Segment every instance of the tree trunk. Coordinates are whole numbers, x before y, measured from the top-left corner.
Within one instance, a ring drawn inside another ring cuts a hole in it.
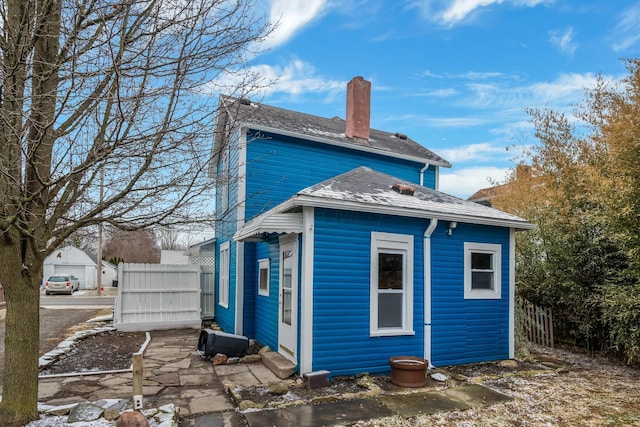
[[[3,286],[7,302],[6,315],[4,378],[2,398],[0,405],[0,426],[20,426],[38,418],[37,404],[38,384],[39,330],[39,279],[42,267],[29,271],[22,270],[20,242],[16,239],[9,243],[6,238],[0,245],[0,281]],[[29,274],[21,274],[22,271]]]

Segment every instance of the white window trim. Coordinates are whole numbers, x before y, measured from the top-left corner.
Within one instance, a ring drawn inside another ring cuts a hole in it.
[[[414,270],[414,237],[410,235],[376,232],[371,232],[370,293],[370,337],[390,336],[415,335],[413,328],[413,318]],[[405,257],[403,290],[404,288],[403,309],[403,326],[400,328],[378,328],[378,254],[381,252],[394,253],[403,253]]]
[[[229,307],[230,279],[230,242],[223,242],[220,247],[220,278],[218,304],[225,308]]]
[[[258,260],[259,269],[258,270],[258,293],[259,295],[268,297],[270,290],[270,259],[266,258],[267,259],[262,259]],[[263,290],[260,285],[261,274],[260,273],[262,269],[266,269],[267,273],[267,285],[266,290]]]
[[[501,299],[501,245],[497,244],[493,244],[469,242],[464,242],[464,299]],[[494,263],[493,268],[494,276],[494,284],[493,289],[471,289],[472,274],[471,265],[471,253],[487,253],[492,254]]]

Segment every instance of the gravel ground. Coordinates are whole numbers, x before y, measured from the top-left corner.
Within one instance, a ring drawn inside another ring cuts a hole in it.
[[[398,427],[429,426],[562,426],[640,426],[640,368],[628,366],[599,357],[592,357],[564,350],[536,348],[534,356],[543,363],[550,362],[559,369],[549,372],[537,370],[516,372],[487,372],[485,364],[469,365],[464,374],[472,382],[479,383],[512,397],[512,401],[494,405],[484,408],[422,416],[406,420],[398,417],[358,422],[355,427],[394,426]]]

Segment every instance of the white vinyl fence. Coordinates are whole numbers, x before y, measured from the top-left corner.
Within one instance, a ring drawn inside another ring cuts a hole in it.
[[[118,296],[116,300],[114,315],[114,325],[117,329],[125,331],[143,331],[184,327],[199,328],[201,324],[200,301],[200,267],[193,265],[156,264],[126,264],[120,263],[118,267]]]

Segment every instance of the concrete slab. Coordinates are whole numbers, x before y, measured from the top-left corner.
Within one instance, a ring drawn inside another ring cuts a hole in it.
[[[257,363],[253,364],[249,364],[247,365],[251,373],[263,384],[269,384],[280,381],[280,379],[274,373],[261,363]]]
[[[250,371],[246,371],[235,374],[225,375],[218,375],[218,379],[224,384],[229,384],[229,383],[240,386],[249,386],[260,385],[262,384],[259,379],[254,376]]]
[[[225,365],[221,365],[213,366],[215,373],[219,376],[223,376],[228,375],[249,372],[249,367],[245,364],[229,364]]]
[[[223,413],[209,413],[190,419],[184,421],[180,426],[187,427],[225,427],[225,421]]]
[[[465,402],[471,407],[481,407],[512,400],[510,397],[478,384],[470,384],[445,390],[446,394]]]
[[[119,386],[130,383],[132,381],[130,378],[114,377],[109,377],[98,382],[105,387],[114,387]]]
[[[179,374],[179,386],[191,386],[195,385],[202,386],[210,386],[218,383],[213,375],[184,374]]]
[[[270,410],[243,413],[250,427],[290,426],[307,427],[332,426],[339,424],[350,424],[362,420],[392,416],[393,412],[380,402],[374,399],[345,401],[312,406],[308,405],[277,410]]]
[[[181,369],[186,369],[190,368],[191,364],[191,360],[187,358],[174,362],[163,365],[165,369],[172,369],[176,370]]]
[[[235,407],[226,396],[206,396],[204,397],[200,397],[192,398],[188,403],[188,408],[191,415],[214,412],[218,412],[235,409]]]
[[[179,373],[197,374],[200,375],[213,375],[214,373],[213,365],[209,364],[208,365],[198,366],[194,366],[192,365],[189,369],[179,370]]]
[[[383,396],[379,399],[383,404],[390,408],[394,413],[404,417],[414,417],[418,415],[427,415],[436,413],[470,409],[472,407],[462,400],[447,396],[439,392],[434,391],[430,392]]]
[[[178,373],[174,372],[169,372],[161,375],[157,375],[149,376],[148,379],[157,383],[162,384],[167,386],[180,385],[180,379]]]
[[[49,382],[39,381],[38,388],[38,400],[47,400],[56,394],[61,390],[61,384],[57,382]]]

